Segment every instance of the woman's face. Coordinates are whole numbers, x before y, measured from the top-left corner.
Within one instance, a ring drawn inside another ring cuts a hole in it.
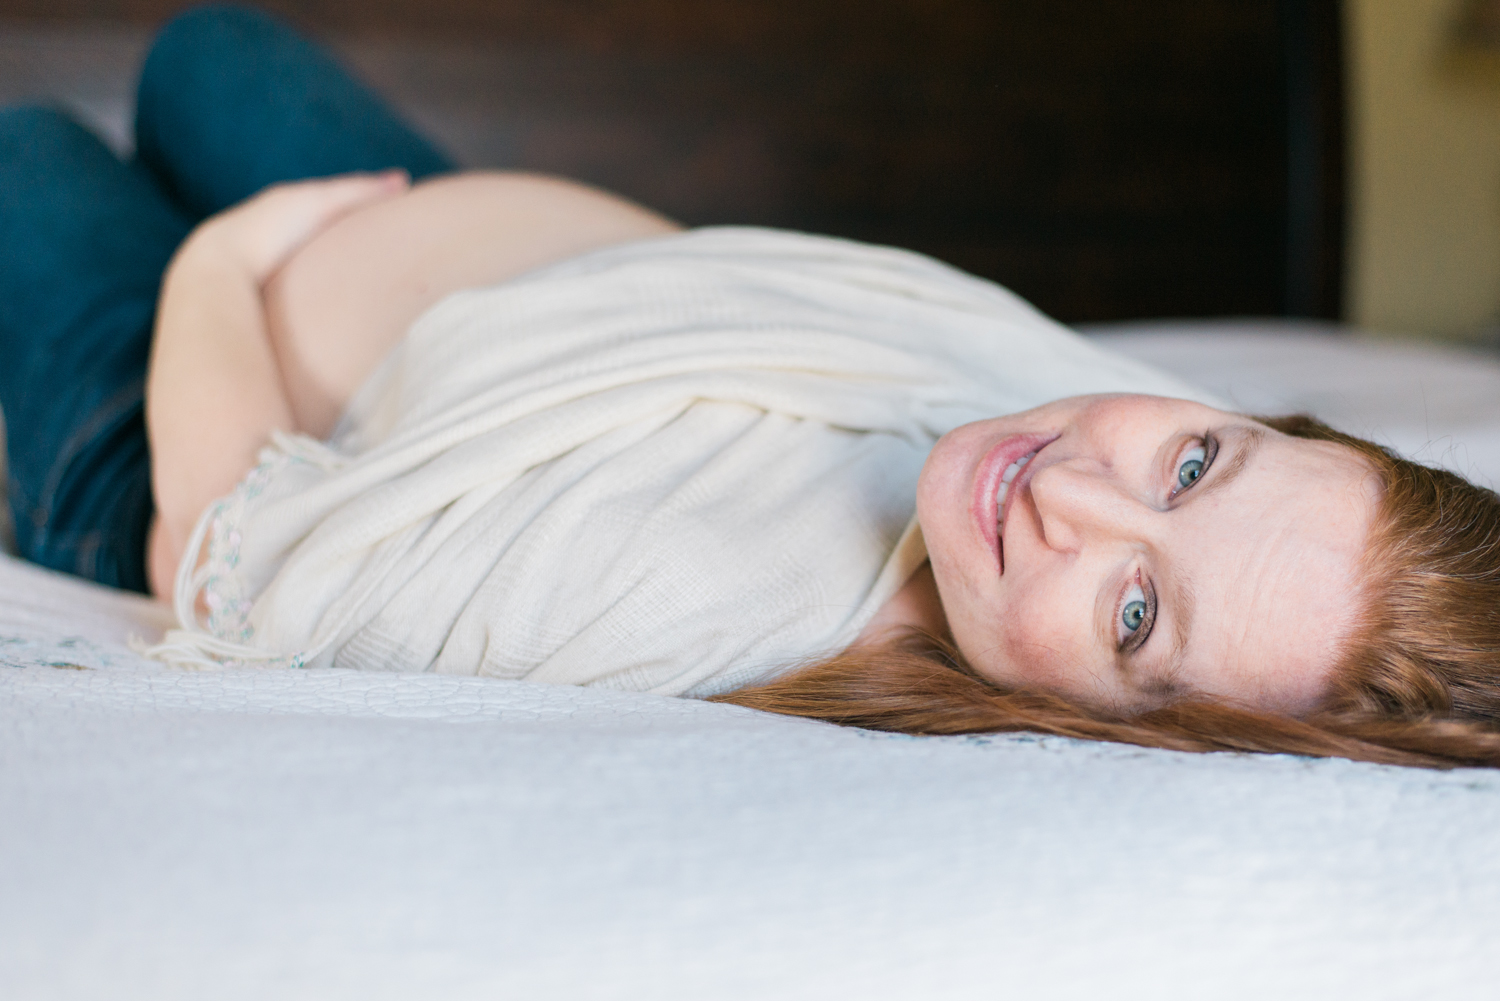
[[[916,506],[946,619],[958,648],[981,675],[1006,686],[1041,688],[1089,703],[1137,712],[1189,692],[1222,697],[1271,711],[1299,714],[1314,709],[1328,688],[1331,670],[1359,606],[1359,563],[1380,494],[1374,473],[1362,459],[1341,445],[1291,438],[1242,416],[1185,401],[1143,396],[1092,396],[1062,400],[1028,412],[965,425],[939,439],[921,473]]]

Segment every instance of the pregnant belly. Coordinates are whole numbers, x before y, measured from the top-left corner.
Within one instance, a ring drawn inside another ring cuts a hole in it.
[[[608,245],[670,233],[679,226],[626,200],[576,183],[536,175],[478,172],[440,178],[417,185],[408,193],[352,213],[307,242],[265,287],[268,328],[299,430],[326,438],[352,395],[422,312],[453,291],[499,283],[524,272]]]

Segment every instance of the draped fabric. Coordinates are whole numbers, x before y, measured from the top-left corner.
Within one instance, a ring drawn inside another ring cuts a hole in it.
[[[426,312],[354,400],[330,442],[280,435],[244,482],[206,512],[177,580],[178,629],[154,653],[169,662],[326,666],[465,674],[700,696],[727,690],[845,648],[926,557],[914,520],[916,479],[933,441],[954,426],[1078,393],[1124,391],[1201,396],[1163,373],[1095,348],[1005,290],[913,253],[821,237],[752,228],[710,228],[609,248],[498,285],[454,294]]]

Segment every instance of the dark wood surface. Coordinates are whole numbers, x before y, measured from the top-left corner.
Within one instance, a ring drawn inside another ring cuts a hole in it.
[[[1342,240],[1342,143],[1336,0],[423,0],[308,0],[267,4],[312,31],[357,38],[358,70],[401,101],[461,105],[461,95],[484,97],[471,161],[566,173],[623,192],[691,224],[731,222],[786,226],[914,247],[1005,284],[1066,321],[1233,314],[1338,315]],[[184,5],[167,0],[0,0],[0,19],[159,21]]]

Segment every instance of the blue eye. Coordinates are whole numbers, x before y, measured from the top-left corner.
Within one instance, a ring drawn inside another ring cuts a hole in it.
[[[1191,486],[1202,474],[1205,468],[1206,460],[1206,450],[1200,446],[1189,450],[1178,468],[1177,479],[1180,488],[1184,489]]]
[[[1149,624],[1150,608],[1148,597],[1143,588],[1138,575],[1136,580],[1124,596],[1124,600],[1120,608],[1118,641],[1123,649],[1143,643],[1148,631],[1142,632],[1143,628]]]

